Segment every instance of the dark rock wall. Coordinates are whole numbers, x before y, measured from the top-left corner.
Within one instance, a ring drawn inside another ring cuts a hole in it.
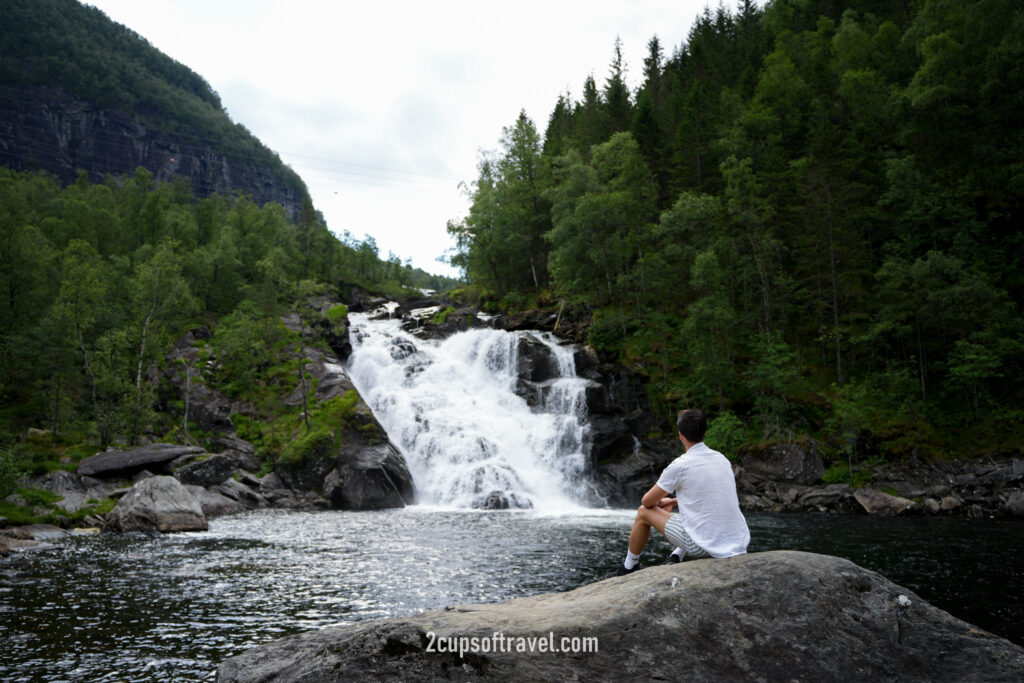
[[[149,170],[157,181],[166,181],[175,176],[187,176],[197,197],[202,198],[214,193],[230,194],[238,191],[250,195],[257,204],[277,201],[294,219],[307,193],[301,182],[291,183],[279,171],[239,155],[216,152],[216,141],[189,141],[184,137],[159,130],[144,122],[142,117],[102,106],[70,95],[61,90],[47,87],[9,89],[0,94],[0,163],[19,171],[44,170],[53,174],[65,185],[73,182],[79,169],[87,170],[93,182],[101,181],[107,174],[130,175],[140,166]]]

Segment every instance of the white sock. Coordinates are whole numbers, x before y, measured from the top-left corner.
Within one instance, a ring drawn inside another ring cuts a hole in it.
[[[632,569],[638,563],[639,559],[639,555],[637,555],[628,550],[627,551],[626,557],[624,562],[624,566],[627,570]]]
[[[680,547],[676,547],[671,554],[671,555],[676,556],[680,556],[678,557],[682,558],[684,554],[684,552]]]

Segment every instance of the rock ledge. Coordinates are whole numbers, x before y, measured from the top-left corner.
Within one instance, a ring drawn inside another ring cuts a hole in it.
[[[225,661],[218,669],[217,681],[316,681],[356,679],[407,680],[561,680],[622,679],[779,681],[802,680],[1000,681],[1024,679],[1024,648],[976,628],[923,601],[912,592],[844,559],[802,552],[774,551],[720,560],[702,560],[652,568],[562,593],[537,595],[496,604],[467,605],[405,617],[375,620],[292,636],[268,643]],[[428,651],[432,638],[475,638],[493,641],[496,631],[505,638],[598,637],[597,653],[527,653],[494,650],[464,655]]]

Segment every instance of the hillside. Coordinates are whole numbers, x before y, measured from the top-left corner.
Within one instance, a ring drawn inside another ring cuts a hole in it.
[[[627,87],[619,44],[604,82],[586,78],[579,97],[559,95],[543,132],[523,113],[503,130],[498,151],[483,156],[468,215],[448,226],[463,250],[458,257],[477,297],[492,308],[554,307],[589,323],[589,343],[649,379],[652,399],[666,416],[681,405],[702,405],[716,417],[713,427],[732,444],[807,436],[818,439],[833,458],[854,459],[1018,454],[1024,439],[1024,394],[1017,379],[1024,368],[1022,225],[1024,218],[1024,10],[1013,0],[928,0],[918,3],[770,0],[762,8],[743,1],[735,12],[704,10],[683,43],[670,52],[653,36],[637,92]]]
[[[261,205],[271,201],[282,205],[294,219],[308,194],[302,179],[241,125],[230,120],[217,95],[203,78],[155,49],[143,37],[107,18],[100,10],[69,0],[7,0],[0,8],[0,163],[16,170],[46,170],[68,185],[83,168],[96,183],[108,174],[131,174],[138,166],[148,169],[157,181],[186,176],[198,198],[241,191]]]

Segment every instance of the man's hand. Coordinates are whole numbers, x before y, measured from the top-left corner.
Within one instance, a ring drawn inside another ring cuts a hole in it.
[[[658,504],[659,507],[666,508],[669,512],[676,506],[677,500],[673,498],[666,497],[661,499]]]

